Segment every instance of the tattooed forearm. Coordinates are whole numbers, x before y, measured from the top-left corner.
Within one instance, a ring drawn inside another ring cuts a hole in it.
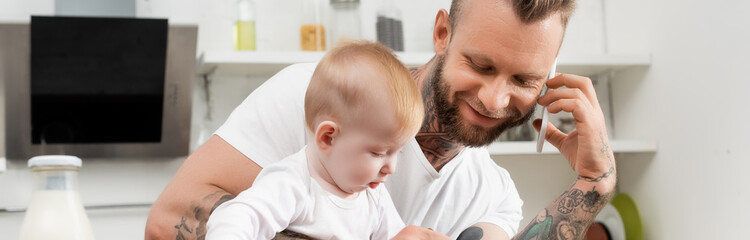
[[[596,186],[590,191],[586,192],[585,194],[579,189],[575,188],[567,190],[561,197],[557,205],[557,212],[564,214],[568,214],[579,208],[579,207],[585,211],[591,213],[597,213],[598,211],[607,201],[603,201],[604,196],[603,196],[596,190]]]
[[[583,239],[586,229],[593,221],[595,217],[613,195],[613,192],[603,193],[599,192],[594,185],[590,190],[585,191],[579,188],[574,185],[554,201],[551,205],[546,208],[523,230],[512,239]]]
[[[586,233],[587,228],[593,221],[596,216],[609,201],[614,194],[614,186],[616,175],[615,163],[613,154],[606,140],[605,134],[601,132],[600,136],[602,147],[600,151],[602,155],[606,156],[610,165],[609,170],[597,177],[589,177],[579,176],[575,183],[560,196],[549,205],[527,226],[518,234],[512,239],[583,239]]]
[[[602,147],[599,152],[604,155],[608,160],[610,164],[610,169],[609,167],[608,171],[597,177],[591,178],[592,177],[579,176],[578,178],[584,180],[588,182],[598,182],[602,180],[603,179],[607,178],[614,173],[615,169],[615,163],[612,151],[611,150],[605,136],[604,137],[604,133],[600,133],[599,136],[601,141]]]
[[[190,239],[204,239],[206,234],[206,224],[211,213],[222,203],[232,199],[234,196],[224,191],[217,191],[206,196],[200,201],[194,201],[192,204],[192,211],[187,213],[181,217],[179,224],[174,226],[177,231],[176,238],[177,240]]]
[[[588,182],[598,182],[605,178],[609,177],[614,171],[614,167],[612,165],[608,171],[601,175],[595,178],[586,177],[582,176],[578,176],[579,179],[582,179]]]
[[[574,189],[567,190],[562,196],[557,205],[557,211],[563,214],[568,214],[572,212],[574,208],[579,207],[583,199],[583,193],[581,190],[573,188]]]
[[[590,223],[574,222],[563,220],[558,225],[556,229],[557,233],[557,239],[582,239],[584,238],[587,227]]]

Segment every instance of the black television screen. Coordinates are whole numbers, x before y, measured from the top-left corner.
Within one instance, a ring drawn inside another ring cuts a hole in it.
[[[157,19],[67,17],[31,17],[31,41],[30,62],[32,143],[135,143],[160,142],[161,138],[168,28],[167,20]]]

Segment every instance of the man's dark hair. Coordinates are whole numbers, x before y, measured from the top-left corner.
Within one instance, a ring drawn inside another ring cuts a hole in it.
[[[575,9],[575,0],[499,0],[502,1],[510,1],[513,9],[517,17],[524,23],[533,23],[545,19],[553,13],[560,12],[561,20],[564,28],[566,26]],[[455,30],[461,14],[461,9],[467,0],[452,0],[450,11],[451,32]]]

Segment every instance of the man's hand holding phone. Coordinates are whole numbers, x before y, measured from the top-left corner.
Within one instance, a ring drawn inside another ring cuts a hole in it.
[[[606,178],[614,188],[615,163],[614,156],[610,147],[603,113],[599,104],[592,82],[589,78],[570,74],[558,74],[553,78],[547,81],[548,92],[538,99],[538,104],[546,107],[549,113],[556,113],[563,111],[572,113],[576,129],[569,134],[564,133],[551,124],[547,122],[544,138],[559,150],[568,161],[579,177],[590,182],[597,182]],[[533,123],[534,128],[539,132],[542,126],[542,119],[536,119]]]

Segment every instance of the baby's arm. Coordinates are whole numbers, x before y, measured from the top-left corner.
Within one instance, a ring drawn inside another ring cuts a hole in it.
[[[252,187],[242,192],[235,198],[222,204],[211,213],[207,225],[207,239],[271,239],[277,232],[281,232],[302,212],[304,199],[306,198],[304,187],[300,179],[282,168],[269,167],[263,170],[254,183]]]
[[[379,193],[378,209],[379,209],[380,224],[378,229],[373,233],[371,239],[391,239],[405,227],[404,223],[397,211],[388,192],[385,187],[381,185],[378,189],[374,190]]]

